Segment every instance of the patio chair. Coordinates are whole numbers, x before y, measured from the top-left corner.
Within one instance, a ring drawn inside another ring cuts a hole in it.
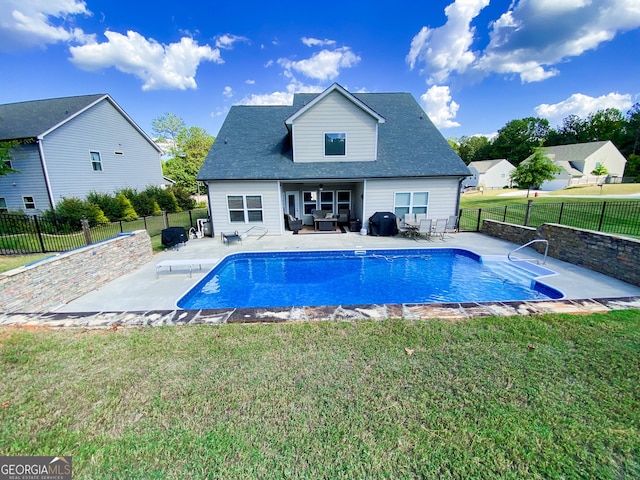
[[[296,219],[293,215],[289,214],[285,214],[285,219],[286,225],[288,230],[293,231],[293,234],[298,234],[299,230],[301,230],[303,225],[303,223],[301,219]]]
[[[350,210],[348,209],[339,209],[338,212],[338,225],[348,225],[350,221]]]
[[[421,220],[426,219],[426,213],[419,213],[421,214],[416,214],[416,222],[418,222],[418,224]]]
[[[405,226],[404,222],[399,218],[401,217],[396,217],[398,232],[400,235],[407,236],[411,234],[411,229]]]
[[[444,236],[446,232],[447,219],[437,219],[436,222],[435,226],[432,231],[432,235],[439,235],[442,240],[444,240]]]
[[[450,215],[448,219],[446,224],[445,231],[448,233],[454,233],[458,231],[457,219],[457,215]]]
[[[405,223],[410,222],[414,222],[416,221],[415,214],[412,214],[408,213],[404,215],[404,221]]]
[[[432,231],[432,220],[430,219],[421,219],[419,225],[418,229],[416,233],[420,237],[424,235],[425,239],[429,239],[431,235]]]

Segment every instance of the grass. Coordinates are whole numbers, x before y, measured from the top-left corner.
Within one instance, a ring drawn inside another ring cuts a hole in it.
[[[0,451],[5,455],[72,455],[75,478],[640,478],[640,311],[629,310],[583,316],[491,317],[462,322],[389,320],[380,322],[318,323],[152,328],[108,331],[0,329],[0,371],[3,387],[0,391]]]
[[[0,273],[4,272],[23,266],[54,254],[50,253],[43,253],[39,254],[17,255],[0,255]]]

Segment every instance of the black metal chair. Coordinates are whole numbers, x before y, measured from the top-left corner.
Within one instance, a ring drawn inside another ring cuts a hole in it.
[[[293,215],[287,214],[286,216],[285,214],[285,219],[286,225],[288,230],[293,231],[293,234],[296,234],[302,229],[303,223],[301,219],[296,219]]]

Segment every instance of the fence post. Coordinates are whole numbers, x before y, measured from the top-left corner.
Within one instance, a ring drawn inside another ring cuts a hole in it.
[[[91,233],[88,220],[84,214],[81,218],[81,225],[85,239],[86,244],[88,245],[92,244]]]
[[[44,244],[43,237],[41,232],[37,215],[34,215],[34,222],[36,229],[37,237],[38,237],[42,252],[46,254],[46,249]]]
[[[506,222],[506,218],[508,206],[506,205],[505,204],[503,218],[503,222],[507,223]]]
[[[562,224],[561,221],[563,213],[565,202],[562,202],[561,204],[558,221],[557,222],[558,224]]]
[[[478,214],[476,230],[478,233],[480,230],[481,214],[482,210],[481,208],[479,209],[478,210]]]
[[[187,211],[189,212],[190,223],[190,227],[192,228],[194,227],[192,215],[192,210]]]
[[[168,213],[167,211],[163,211],[162,213],[163,223],[163,227],[164,229],[168,228]]]
[[[529,221],[531,209],[532,208],[533,200],[528,200],[527,203],[526,214],[525,212],[524,226],[528,226],[529,225]]]
[[[600,218],[599,220],[598,231],[601,231],[602,226],[605,213],[606,206],[606,202],[603,202],[602,207]]]

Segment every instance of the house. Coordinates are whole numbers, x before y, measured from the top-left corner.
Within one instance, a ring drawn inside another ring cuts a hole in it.
[[[291,106],[235,106],[231,108],[198,174],[198,179],[208,184],[210,212],[214,231],[242,231],[258,225],[272,234],[285,233],[284,213],[303,219],[304,225],[314,225],[313,211],[321,210],[336,214],[341,210],[349,210],[351,220],[360,220],[366,228],[368,218],[376,212],[392,212],[399,216],[409,213],[425,213],[432,219],[457,214],[460,184],[470,171],[409,93],[370,93],[352,94],[336,83],[319,94],[296,94]]]
[[[623,177],[626,162],[625,158],[611,141],[598,141],[585,143],[547,147],[542,149],[545,155],[552,160],[554,164],[563,169],[556,176],[554,180],[544,182],[540,189],[549,191],[561,189],[571,185],[591,183],[614,182],[616,177]],[[604,166],[608,172],[607,176],[598,177],[590,173],[600,166]]]
[[[510,174],[516,169],[507,159],[495,159],[493,160],[486,160],[471,162],[468,166],[472,176],[464,180],[463,187],[483,187],[487,189],[501,189],[507,186],[511,186]]]
[[[88,95],[31,101],[0,105],[0,140],[20,140],[22,144],[12,150],[11,167],[19,172],[0,177],[0,211],[22,211],[26,213],[39,213],[55,206],[63,198],[72,197],[85,198],[90,192],[111,193],[122,188],[143,189],[150,185],[164,185],[160,158],[161,150],[109,95],[105,94]]]

